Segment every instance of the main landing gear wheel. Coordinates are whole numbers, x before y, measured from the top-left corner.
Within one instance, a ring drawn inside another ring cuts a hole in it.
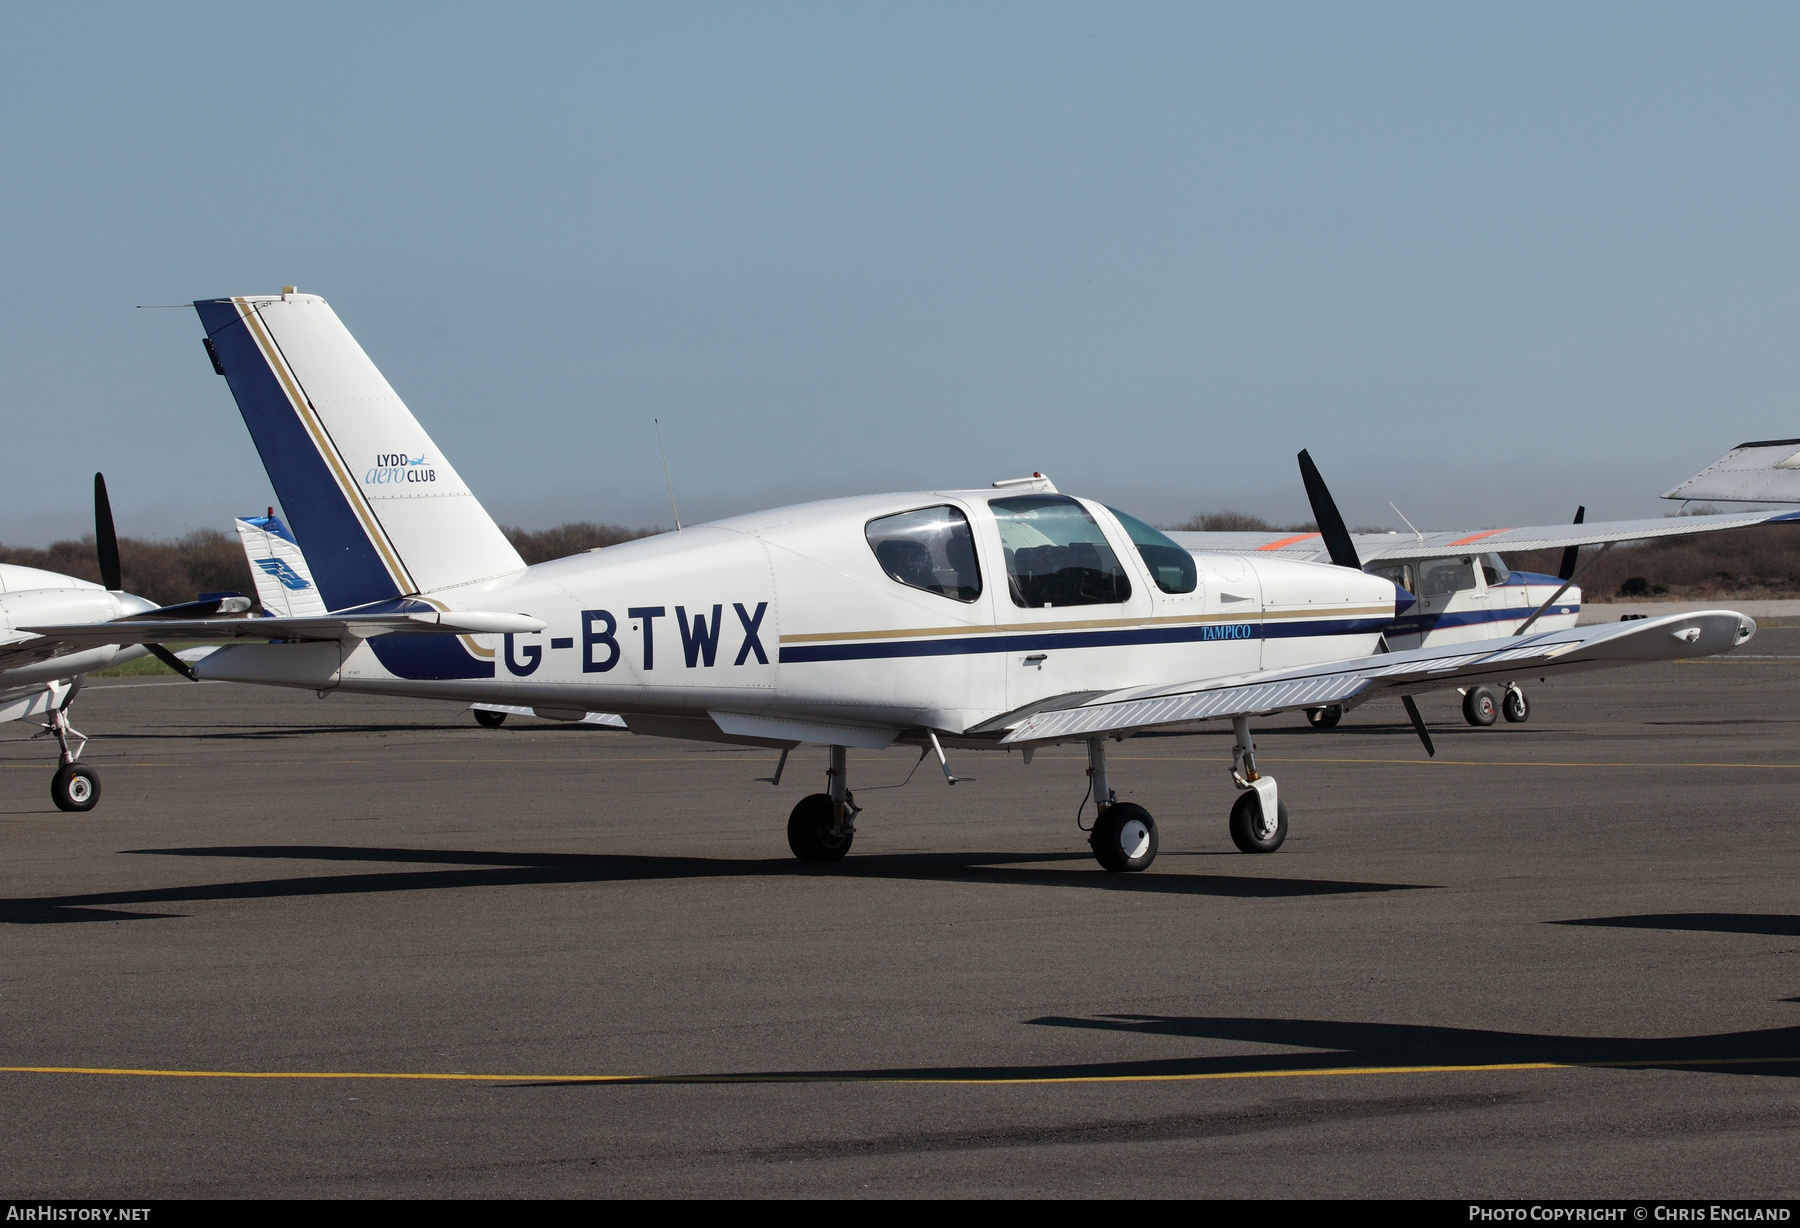
[[[1090,845],[1098,862],[1107,870],[1113,872],[1135,872],[1144,870],[1154,861],[1158,847],[1158,836],[1155,821],[1143,807],[1132,803],[1116,803],[1101,811],[1090,834]]]
[[[1501,712],[1505,720],[1510,723],[1522,723],[1528,720],[1530,713],[1530,702],[1521,689],[1509,688],[1504,694],[1501,701]]]
[[[1499,701],[1494,691],[1487,686],[1478,686],[1469,689],[1463,696],[1463,714],[1468,724],[1479,727],[1486,727],[1494,725],[1499,715]]]
[[[499,728],[505,721],[508,713],[479,709],[473,709],[475,721],[480,725],[487,728]]]
[[[1338,726],[1343,714],[1343,708],[1337,704],[1325,707],[1307,710],[1306,715],[1312,727],[1316,729],[1330,729]]]
[[[829,794],[819,793],[804,797],[793,808],[788,823],[788,840],[794,855],[803,862],[819,864],[841,861],[850,849],[855,831],[841,829],[836,820],[836,805]]]
[[[101,787],[98,775],[94,770],[78,762],[62,764],[53,778],[51,792],[54,803],[61,810],[67,812],[88,812],[95,807],[100,797]]]
[[[1272,826],[1265,817],[1260,794],[1253,788],[1240,794],[1231,811],[1229,825],[1233,842],[1240,851],[1247,853],[1273,853],[1281,847],[1288,833],[1288,812],[1284,802],[1277,800],[1277,816]]]

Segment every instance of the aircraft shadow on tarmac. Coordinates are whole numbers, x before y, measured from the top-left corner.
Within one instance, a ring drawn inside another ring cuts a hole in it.
[[[1800,916],[1775,914],[1721,913],[1670,913],[1562,920],[1549,923],[1560,925],[1752,934],[1791,937],[1800,937]]]
[[[1050,1016],[1027,1020],[1026,1025],[1177,1038],[1305,1048],[1305,1053],[1262,1053],[1049,1065],[912,1067],[851,1070],[797,1070],[655,1077],[635,1081],[659,1083],[825,1081],[955,1081],[986,1082],[1119,1079],[1154,1080],[1212,1076],[1301,1074],[1311,1071],[1528,1066],[1537,1065],[1669,1070],[1800,1077],[1800,1026],[1737,1033],[1659,1038],[1557,1036],[1437,1026],[1280,1018],[1108,1015],[1085,1018]]]
[[[808,876],[1070,887],[1117,891],[1247,898],[1277,898],[1430,889],[1427,885],[1176,873],[1114,875],[1097,868],[1053,868],[1043,864],[1086,861],[1073,853],[931,853],[854,856],[832,867],[807,867],[788,858],[761,859],[597,854],[548,854],[340,846],[229,846],[129,850],[144,855],[282,860],[449,865],[463,868],[342,874],[29,898],[0,899],[0,923],[21,924],[168,918],[185,914],[131,909],[138,907],[210,901],[617,881]]]

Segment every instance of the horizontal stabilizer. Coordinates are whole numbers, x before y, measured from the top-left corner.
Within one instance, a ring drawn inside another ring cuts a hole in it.
[[[474,611],[441,612],[424,606],[422,602],[395,603],[418,608],[354,611],[314,617],[272,618],[247,617],[174,620],[131,618],[96,624],[56,625],[20,628],[71,648],[108,644],[135,644],[187,639],[250,640],[341,640],[347,638],[367,639],[390,634],[489,634],[542,632],[545,622],[523,614]]]

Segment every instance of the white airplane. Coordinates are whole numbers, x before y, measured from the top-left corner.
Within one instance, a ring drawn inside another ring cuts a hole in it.
[[[102,785],[94,769],[78,760],[89,739],[71,725],[68,714],[89,673],[153,654],[181,672],[189,673],[188,667],[161,644],[139,636],[128,642],[64,643],[19,629],[25,625],[52,622],[86,627],[103,626],[121,617],[135,620],[188,618],[247,610],[250,603],[239,594],[208,594],[196,602],[167,607],[123,591],[117,539],[104,478],[95,474],[96,547],[102,584],[13,564],[0,564],[0,723],[23,719],[39,725],[59,743],[59,765],[50,790],[57,808],[71,812],[91,811],[99,801]]]
[[[1107,775],[1106,742],[1159,726],[1229,719],[1235,735],[1230,835],[1245,852],[1274,852],[1286,839],[1289,815],[1273,778],[1257,770],[1251,717],[1399,695],[1429,751],[1413,692],[1725,652],[1755,634],[1750,618],[1725,610],[1383,653],[1382,632],[1414,602],[1410,593],[1365,572],[1328,496],[1319,521],[1337,566],[1264,555],[1193,553],[1145,523],[1094,501],[1063,495],[1041,474],[979,490],[910,492],[838,499],[736,517],[528,567],[324,300],[289,288],[281,294],[198,301],[208,354],[229,385],[331,613],[320,616],[35,626],[62,644],[170,636],[266,641],[228,644],[195,666],[204,679],[526,706],[539,713],[617,713],[631,732],[778,748],[777,785],[791,749],[810,742],[827,748],[826,786],[792,807],[789,846],[804,862],[836,862],[851,848],[858,811],[848,777],[849,749],[915,745],[955,784],[945,749],[1020,749],[1075,742],[1086,746],[1092,853],[1108,871],[1144,870],[1157,854],[1157,824],[1144,806],[1118,802]]]
[[[1765,512],[1728,516],[1680,517],[1585,523],[1585,508],[1579,508],[1570,524],[1499,529],[1349,534],[1353,554],[1370,574],[1384,578],[1418,598],[1382,630],[1385,641],[1393,649],[1433,647],[1515,636],[1526,629],[1557,630],[1577,625],[1583,594],[1576,580],[1613,546],[1623,542],[1685,536],[1800,519],[1800,512]],[[1315,560],[1333,557],[1320,532],[1242,531],[1174,532],[1168,535],[1189,550]],[[1475,726],[1492,726],[1501,715],[1510,723],[1528,720],[1531,705],[1520,683],[1509,678],[1497,690],[1486,686],[1462,687],[1464,720]],[[1512,570],[1500,552],[1564,550],[1557,576]],[[1330,499],[1308,457],[1302,460],[1303,477],[1317,517],[1321,499]],[[1317,728],[1335,727],[1343,712],[1333,706],[1309,710],[1309,721]],[[1601,546],[1584,561],[1577,558],[1582,547]],[[1782,455],[1800,448],[1794,440]]]

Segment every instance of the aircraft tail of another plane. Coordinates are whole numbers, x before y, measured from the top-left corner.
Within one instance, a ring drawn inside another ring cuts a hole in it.
[[[301,548],[287,528],[271,511],[269,515],[237,518],[235,526],[249,562],[260,602],[265,612],[278,617],[300,617],[321,616],[328,613]]]
[[[213,367],[226,379],[313,574],[324,605],[333,610],[473,583],[524,568],[523,560],[324,299],[290,290],[280,293],[196,301]]]

